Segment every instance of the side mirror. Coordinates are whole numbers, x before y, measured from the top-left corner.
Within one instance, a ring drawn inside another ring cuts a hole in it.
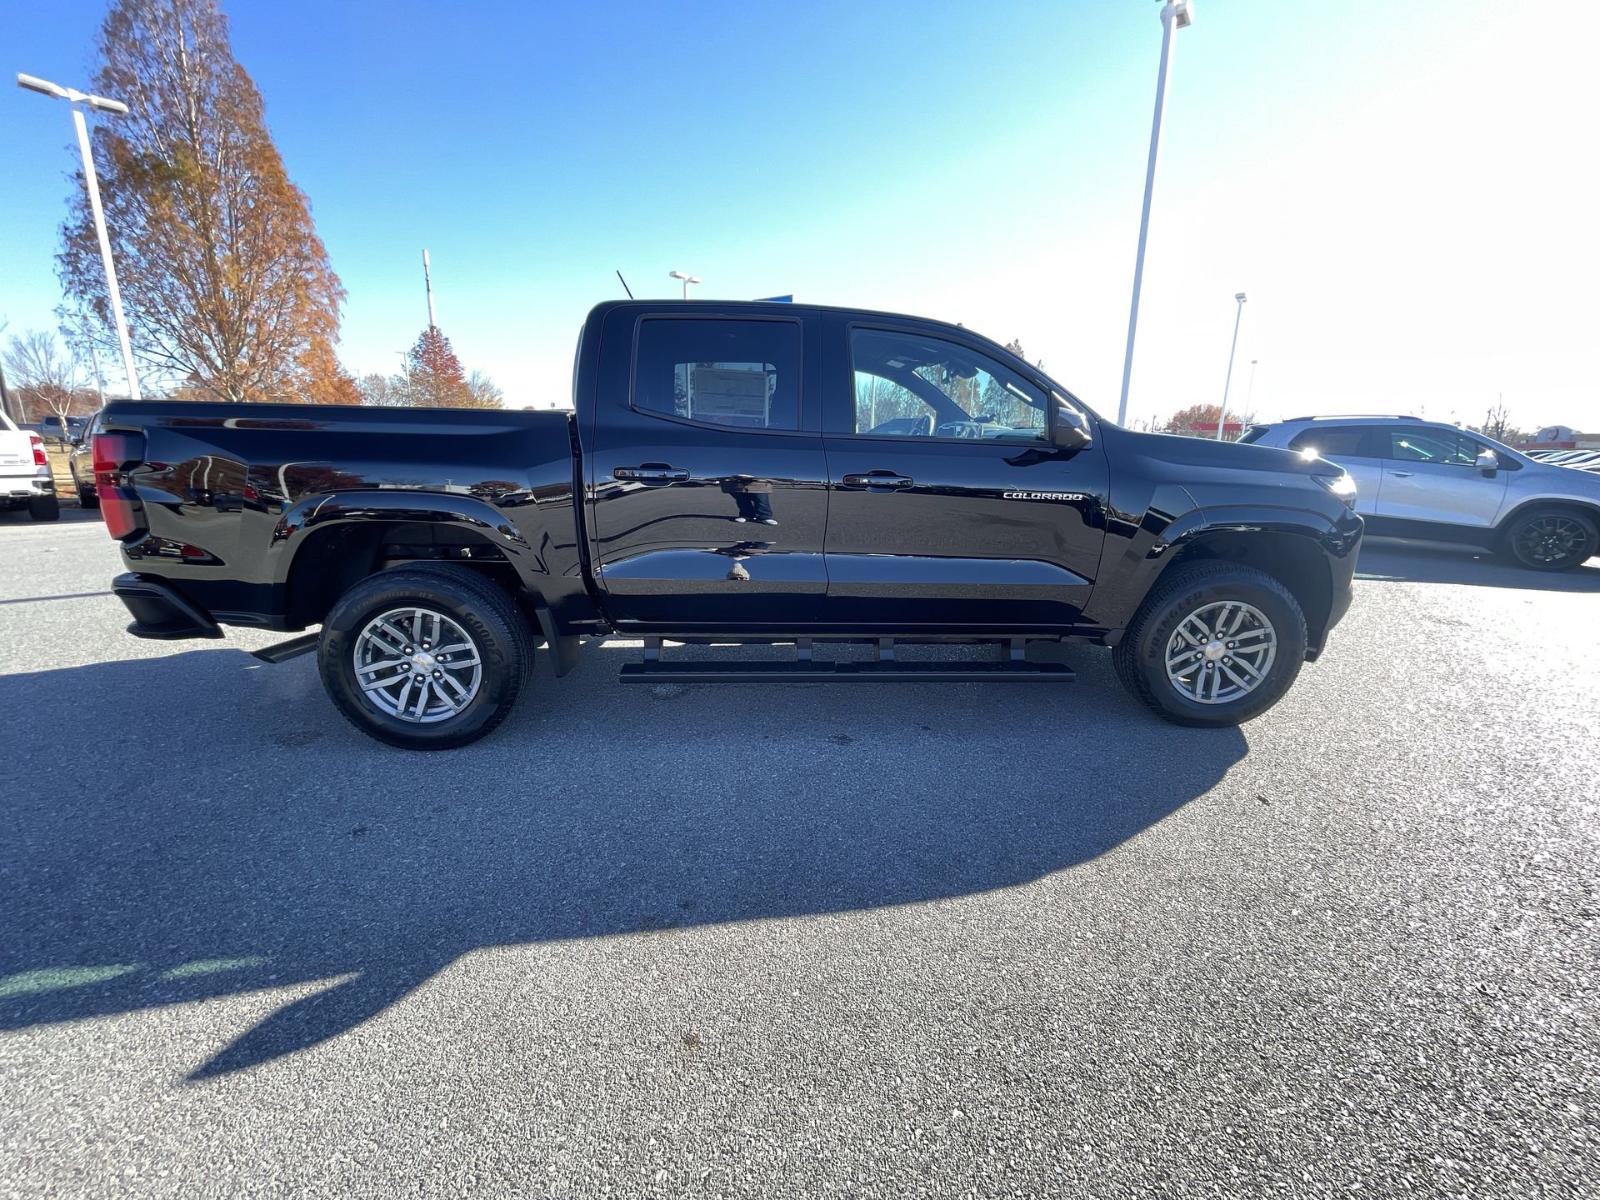
[[[1071,450],[1085,449],[1092,444],[1092,433],[1087,417],[1079,410],[1058,399],[1053,404],[1053,418],[1051,432],[1051,440],[1056,446]]]
[[[1498,471],[1500,466],[1498,457],[1492,450],[1481,449],[1476,456],[1476,468],[1486,477],[1494,477]]]

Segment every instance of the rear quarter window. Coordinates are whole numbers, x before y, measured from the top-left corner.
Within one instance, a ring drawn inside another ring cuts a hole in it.
[[[1343,426],[1307,429],[1293,438],[1288,447],[1296,452],[1309,450],[1322,457],[1337,461],[1338,457],[1376,457],[1370,446],[1369,430],[1365,427]]]

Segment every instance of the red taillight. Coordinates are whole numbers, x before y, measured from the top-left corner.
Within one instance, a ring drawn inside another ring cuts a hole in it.
[[[35,466],[48,466],[48,460],[42,438],[38,434],[29,433]]]
[[[102,516],[109,533],[115,538],[124,539],[143,530],[135,491],[121,485],[121,473],[141,460],[143,451],[143,437],[137,434],[101,433],[92,438],[92,456],[96,492]]]

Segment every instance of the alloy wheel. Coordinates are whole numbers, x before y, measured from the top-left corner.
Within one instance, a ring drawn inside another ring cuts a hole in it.
[[[1270,621],[1257,607],[1240,601],[1219,601],[1202,606],[1177,623],[1165,650],[1166,673],[1171,685],[1186,699],[1203,704],[1226,704],[1252,693],[1268,678],[1277,652],[1277,635]]]
[[[1514,540],[1514,547],[1518,556],[1527,562],[1543,566],[1548,566],[1569,561],[1585,549],[1589,533],[1577,519],[1557,513],[1538,517],[1525,523],[1517,530]]]
[[[414,606],[389,610],[370,620],[357,637],[353,654],[355,677],[364,699],[382,713],[417,725],[437,723],[461,713],[476,696],[482,681],[482,657],[472,637],[448,615],[423,607]]]

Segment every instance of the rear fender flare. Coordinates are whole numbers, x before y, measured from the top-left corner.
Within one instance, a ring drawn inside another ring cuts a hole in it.
[[[550,574],[540,554],[506,516],[489,503],[471,495],[393,490],[326,493],[306,498],[288,507],[274,524],[268,549],[269,573],[274,584],[286,584],[293,559],[312,533],[340,525],[368,525],[376,523],[440,523],[475,533],[499,550],[513,567],[524,589],[535,595],[542,594],[542,582]]]

